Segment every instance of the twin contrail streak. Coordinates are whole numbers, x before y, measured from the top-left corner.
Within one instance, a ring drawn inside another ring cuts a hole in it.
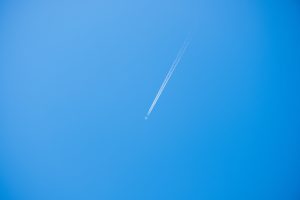
[[[145,119],[148,119],[157,102],[165,88],[172,75],[180,61],[186,50],[190,42],[188,38],[184,43],[180,50],[179,51],[175,59],[172,64],[170,69],[167,74],[162,84],[149,109],[145,117]]]

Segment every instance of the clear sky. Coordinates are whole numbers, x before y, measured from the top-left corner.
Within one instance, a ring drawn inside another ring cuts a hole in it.
[[[0,200],[64,200],[68,199],[109,200],[197,200],[267,200],[296,200],[300,198],[300,86],[300,3],[296,0],[226,0],[94,0],[80,1],[62,0],[44,1],[22,0],[11,1],[3,0],[0,4]],[[144,118],[173,61],[189,33],[191,33],[191,42],[148,120]]]

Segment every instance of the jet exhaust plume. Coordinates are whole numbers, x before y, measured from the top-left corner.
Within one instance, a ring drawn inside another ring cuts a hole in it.
[[[163,82],[154,99],[145,117],[145,119],[146,121],[149,117],[155,106],[157,102],[164,90],[168,82],[172,76],[177,66],[180,62],[185,52],[188,47],[190,42],[189,37],[188,37],[180,49],[168,72]]]

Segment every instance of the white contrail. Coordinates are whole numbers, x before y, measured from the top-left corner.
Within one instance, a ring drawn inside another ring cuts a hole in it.
[[[172,64],[170,69],[167,74],[161,86],[148,111],[146,117],[145,115],[145,119],[149,119],[148,118],[155,106],[158,100],[166,86],[168,82],[176,68],[185,52],[190,42],[188,38],[184,43],[180,50],[179,51],[175,59]]]

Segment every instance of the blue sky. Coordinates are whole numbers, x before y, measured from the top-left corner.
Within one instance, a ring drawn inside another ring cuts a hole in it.
[[[1,1],[0,7],[0,199],[113,199],[201,199],[205,200],[234,199],[261,199],[288,200],[299,199],[300,169],[300,104],[299,88],[300,84],[300,5],[296,0],[254,1],[187,0],[139,1],[135,0],[85,1]],[[191,43],[148,120],[144,118],[179,49],[191,31]]]

